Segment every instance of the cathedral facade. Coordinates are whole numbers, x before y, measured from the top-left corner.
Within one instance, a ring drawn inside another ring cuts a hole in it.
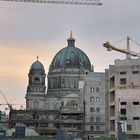
[[[62,49],[57,53],[53,59],[49,68],[48,77],[48,84],[47,89],[46,91],[45,80],[46,75],[45,73],[44,66],[38,60],[32,64],[28,75],[29,81],[26,97],[26,106],[27,110],[56,110],[60,108],[67,109],[79,110],[81,108],[80,106],[82,101],[80,100],[82,95],[79,94],[79,82],[83,76],[85,72],[91,71],[91,64],[89,59],[85,53],[80,49],[76,47],[75,46],[75,40],[72,36],[72,34],[71,33],[70,38],[67,39],[68,43],[67,47],[66,47]]]
[[[140,59],[133,59],[115,60],[114,65],[110,65],[108,70],[107,68],[104,72],[94,72],[89,59],[87,55],[80,49],[75,46],[75,40],[71,33],[69,38],[67,39],[68,43],[67,47],[60,50],[54,57],[50,65],[48,74],[47,75],[47,89],[45,84],[46,76],[45,70],[43,65],[38,59],[31,65],[28,76],[28,84],[26,96],[26,110],[10,110],[10,124],[13,128],[17,122],[22,122],[28,127],[33,127],[39,134],[44,135],[53,135],[55,136],[58,129],[63,130],[72,134],[81,134],[91,139],[95,138],[96,139],[100,137],[112,136],[117,137],[118,135],[119,122],[121,122],[122,129],[127,137],[133,138],[140,138],[140,133],[139,129],[140,123],[140,112],[138,111],[140,106]]]
[[[99,134],[104,135],[105,133],[105,87],[105,73],[95,73],[92,67],[89,59],[87,55],[80,49],[75,46],[75,40],[71,33],[69,38],[67,39],[68,45],[64,48],[59,51],[54,57],[50,65],[49,70],[47,77],[47,90],[45,83],[46,75],[44,67],[42,63],[37,59],[31,66],[28,76],[28,84],[26,97],[26,110],[38,112],[41,111],[47,112],[46,111],[56,112],[55,116],[51,116],[47,118],[52,118],[58,120],[57,125],[56,126],[56,122],[52,124],[52,121],[50,124],[46,122],[48,129],[56,129],[56,127],[60,127],[66,131],[73,132],[81,132],[87,135],[92,137]]]

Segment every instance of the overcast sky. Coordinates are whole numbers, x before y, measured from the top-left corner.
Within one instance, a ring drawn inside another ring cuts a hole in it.
[[[118,52],[108,52],[102,46],[103,42],[109,41],[113,44],[121,40],[125,40],[121,43],[117,44],[116,43],[117,47],[124,48],[126,47],[126,36],[129,36],[137,42],[140,43],[140,0],[100,0],[103,4],[103,6],[88,6],[47,4],[31,3],[0,2],[0,88],[4,93],[8,101],[14,103],[25,103],[25,97],[28,81],[28,73],[31,65],[36,59],[37,54],[40,60],[43,64],[45,68],[47,74],[49,66],[55,54],[61,49],[67,46],[67,39],[71,30],[73,31],[73,36],[76,40],[76,46],[84,51],[88,56],[91,62],[95,66],[95,71],[102,72],[107,68],[108,68],[109,64],[113,64],[115,59],[124,59],[126,55]],[[138,52],[140,52],[140,47],[130,43],[131,45],[131,50]],[[5,103],[4,99],[0,95],[0,103]]]

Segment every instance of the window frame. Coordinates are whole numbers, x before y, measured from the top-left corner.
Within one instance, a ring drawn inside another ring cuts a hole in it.
[[[121,108],[120,111],[121,116],[122,115],[126,115],[126,113],[127,113],[125,108]]]
[[[137,70],[133,71],[132,70],[132,74],[139,74],[139,71]]]
[[[121,70],[120,75],[126,75],[126,71],[122,71]]]
[[[100,102],[100,97],[96,97],[96,102]]]
[[[94,93],[95,92],[95,88],[94,87],[90,87],[90,93]]]
[[[120,78],[120,85],[126,85],[127,83],[127,79],[125,78]]]
[[[95,112],[95,108],[94,107],[90,107],[90,111],[91,113]]]
[[[92,95],[90,98],[90,102],[94,102],[95,100],[95,99]]]

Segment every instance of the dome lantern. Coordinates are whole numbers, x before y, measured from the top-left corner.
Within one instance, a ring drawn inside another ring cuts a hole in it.
[[[70,32],[70,36],[67,40],[68,42],[68,46],[66,47],[75,47],[75,39],[73,37],[72,31]]]

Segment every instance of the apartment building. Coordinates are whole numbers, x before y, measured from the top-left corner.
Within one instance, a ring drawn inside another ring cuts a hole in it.
[[[140,138],[140,60],[139,58],[137,59],[128,59],[120,60],[118,59],[114,61],[114,65],[110,65],[108,71],[106,71],[108,76],[108,82],[109,98],[108,103],[109,101],[109,134],[112,135],[117,136],[117,126],[118,122],[121,122],[122,129],[126,136],[132,138]]]

